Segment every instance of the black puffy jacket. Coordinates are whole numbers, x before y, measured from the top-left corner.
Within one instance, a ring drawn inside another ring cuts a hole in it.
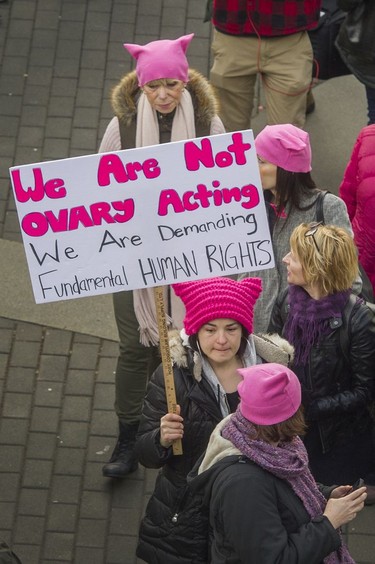
[[[176,534],[171,529],[171,520],[180,506],[186,487],[186,477],[200,456],[205,450],[212,432],[222,417],[217,398],[205,377],[198,359],[194,359],[191,350],[182,346],[177,332],[170,340],[176,396],[184,422],[184,436],[182,440],[183,455],[173,455],[172,448],[163,448],[160,444],[160,419],[168,412],[166,399],[162,366],[157,369],[151,378],[145,398],[137,440],[136,450],[140,463],[149,468],[161,468],[140,529],[137,556],[151,564],[196,564],[198,547],[193,537],[188,542],[180,528]],[[270,354],[275,355],[275,348],[287,355],[292,352],[289,343],[281,339],[270,346]],[[261,345],[255,341],[258,353],[264,360],[277,362],[277,358],[267,357],[268,353],[263,347],[267,347],[267,342]],[[182,541],[185,548],[181,549]],[[261,338],[254,336],[254,340]]]
[[[344,62],[360,82],[372,88],[375,88],[375,3],[371,0],[338,0],[338,7],[349,13],[340,28],[336,41],[336,46]]]
[[[316,421],[318,425],[323,453],[328,452],[333,446],[349,442],[365,431],[371,423],[371,418],[366,408],[373,401],[375,385],[375,318],[373,310],[360,299],[352,294],[349,298],[341,317],[330,319],[331,332],[322,343],[311,348],[309,360],[304,370],[294,367],[301,382],[304,408],[307,421]],[[274,308],[269,329],[282,334],[288,312],[287,291],[278,298]]]

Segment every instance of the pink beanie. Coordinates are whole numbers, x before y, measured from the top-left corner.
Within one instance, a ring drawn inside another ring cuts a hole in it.
[[[214,319],[223,318],[234,319],[245,327],[250,334],[253,330],[253,311],[255,303],[261,292],[261,280],[257,278],[248,278],[238,281],[228,278],[216,277],[201,280],[176,284],[172,285],[175,294],[181,298],[186,308],[184,323],[185,330],[188,335],[196,334],[204,324]]]
[[[265,363],[237,370],[243,376],[243,380],[238,386],[238,390],[240,398],[239,409],[243,416],[253,423],[261,425],[271,425],[285,421],[294,415],[300,406],[301,402],[301,387],[298,379],[294,372],[282,365],[274,363]]]
[[[289,124],[284,124],[280,125],[270,125],[265,127],[257,136],[255,140],[255,145],[257,154],[271,163],[287,171],[294,172],[308,172],[312,170],[311,165],[311,148],[309,138],[309,134],[296,126]]]
[[[188,83],[188,62],[185,54],[188,46],[194,35],[193,33],[181,37],[175,40],[159,40],[151,42],[143,46],[135,44],[124,44],[124,46],[137,61],[136,67],[136,71],[140,88],[150,81],[161,79],[177,79]]]

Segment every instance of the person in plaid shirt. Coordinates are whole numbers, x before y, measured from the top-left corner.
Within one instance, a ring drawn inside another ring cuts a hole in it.
[[[302,128],[305,122],[306,98],[311,81],[313,53],[307,30],[314,28],[317,24],[322,0],[213,0],[212,13],[214,32],[212,47],[214,58],[210,79],[217,91],[221,104],[220,114],[227,131],[236,131],[250,128],[254,96],[254,91],[257,74],[261,76],[265,95],[268,124],[291,123]]]

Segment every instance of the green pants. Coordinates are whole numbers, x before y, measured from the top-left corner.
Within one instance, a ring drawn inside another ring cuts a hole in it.
[[[139,342],[138,322],[135,316],[133,304],[133,295],[132,291],[113,293],[114,310],[120,341],[119,346],[120,350],[117,364],[115,382],[115,409],[119,418],[130,424],[138,422],[140,418],[144,396],[149,378],[161,361],[158,347],[152,346],[146,347]]]

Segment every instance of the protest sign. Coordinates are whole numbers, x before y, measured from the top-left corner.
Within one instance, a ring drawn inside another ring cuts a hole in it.
[[[185,281],[252,271],[274,266],[272,247],[255,151],[252,130],[123,151],[85,156],[13,167],[10,171],[20,225],[36,303],[41,303],[162,285]]]

